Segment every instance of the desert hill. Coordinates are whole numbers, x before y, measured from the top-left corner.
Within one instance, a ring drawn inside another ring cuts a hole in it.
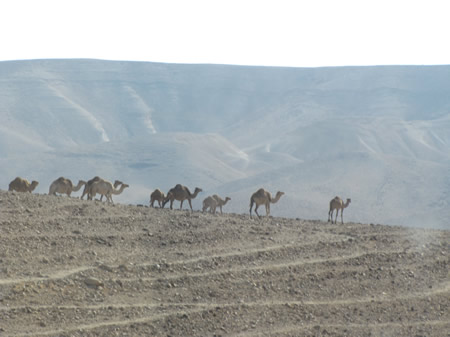
[[[156,187],[166,191],[179,182],[191,188],[200,187],[208,194],[229,195],[233,200],[228,209],[235,213],[247,213],[249,195],[262,186],[274,193],[278,190],[285,191],[285,202],[273,209],[273,215],[293,218],[324,219],[330,199],[337,195],[352,199],[353,211],[348,213],[348,221],[448,229],[450,216],[450,117],[450,66],[402,66],[311,68],[252,67],[242,66],[167,64],[144,62],[120,62],[72,59],[0,62],[0,188],[5,189],[16,176],[39,181],[36,193],[47,193],[51,182],[61,176],[77,181],[90,179],[97,175],[112,181],[118,178],[131,186],[116,199],[122,203],[146,204],[150,194]]]
[[[222,216],[193,212],[86,201],[73,198],[0,191],[0,335],[9,337],[26,336],[342,336],[446,336],[450,330],[450,285],[449,281],[450,231],[351,222],[332,224],[320,221],[275,217],[256,219],[247,215],[230,213],[226,205]]]

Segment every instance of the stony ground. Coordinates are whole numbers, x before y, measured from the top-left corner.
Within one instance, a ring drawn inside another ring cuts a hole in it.
[[[415,229],[369,224],[348,223],[334,225],[326,222],[279,218],[250,219],[248,215],[229,214],[215,215],[193,212],[86,201],[73,198],[0,191],[0,336],[313,336],[450,336],[450,231]]]

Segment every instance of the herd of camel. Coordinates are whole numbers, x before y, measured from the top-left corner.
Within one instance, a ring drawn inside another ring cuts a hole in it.
[[[64,194],[70,196],[72,192],[79,191],[83,185],[84,189],[81,198],[82,200],[86,194],[88,200],[93,200],[98,193],[101,201],[104,195],[107,202],[113,203],[112,195],[117,195],[123,192],[123,190],[130,186],[118,180],[112,183],[97,176],[92,179],[87,181],[80,180],[75,187],[70,179],[61,177],[52,182],[49,188],[49,195]],[[178,184],[169,190],[166,194],[159,189],[154,190],[150,196],[150,206],[153,207],[156,200],[161,209],[170,201],[170,209],[173,209],[173,203],[175,200],[180,201],[180,209],[182,209],[183,203],[186,199],[188,201],[191,211],[193,210],[191,200],[197,197],[198,193],[202,192],[201,188],[196,187],[193,194],[185,185]],[[270,203],[277,203],[285,192],[278,191],[273,199],[271,193],[260,187],[250,198],[250,218],[252,215],[252,209],[255,204],[255,214],[260,217],[257,211],[259,206],[264,205],[266,210],[266,216],[270,216]],[[222,215],[222,207],[228,203],[231,199],[227,196],[224,200],[216,194],[204,199],[202,211],[215,214],[218,207]],[[333,212],[336,210],[334,223],[336,223],[339,212],[341,210],[341,223],[343,223],[343,211],[350,203],[352,199],[347,199],[345,203],[340,197],[337,196],[330,201],[329,205],[328,222],[333,223]],[[31,192],[40,184],[36,181],[31,182],[20,177],[16,177],[9,185],[9,191],[26,192]]]

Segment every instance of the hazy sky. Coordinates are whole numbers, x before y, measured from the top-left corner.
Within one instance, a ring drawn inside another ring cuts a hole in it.
[[[223,0],[159,0],[4,0],[0,6],[0,60],[34,59],[39,58],[87,58],[185,63],[209,63],[305,67],[355,65],[407,64],[450,64],[450,9],[450,3],[446,0],[308,0]]]

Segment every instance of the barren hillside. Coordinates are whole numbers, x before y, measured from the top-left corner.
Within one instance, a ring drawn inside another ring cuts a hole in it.
[[[195,212],[101,203],[73,198],[0,191],[0,336],[285,336],[450,336],[450,280],[449,276],[450,232],[445,230],[418,229],[359,223],[331,224],[323,221],[280,218],[250,219],[247,214],[212,215]]]
[[[153,189],[168,190],[179,182],[193,189],[200,186],[205,193],[227,195],[235,201],[229,205],[228,212],[243,213],[247,211],[248,196],[262,186],[274,193],[279,190],[285,192],[285,201],[272,210],[274,216],[315,219],[323,217],[324,207],[334,195],[352,199],[353,211],[348,213],[348,221],[425,228],[449,229],[450,209],[450,65],[299,68],[177,64],[75,59],[0,62],[0,188],[5,189],[16,176],[39,181],[35,193],[46,194],[51,183],[61,175],[74,181],[100,176],[112,181],[119,179],[131,186],[115,199],[125,204],[144,204]]]

